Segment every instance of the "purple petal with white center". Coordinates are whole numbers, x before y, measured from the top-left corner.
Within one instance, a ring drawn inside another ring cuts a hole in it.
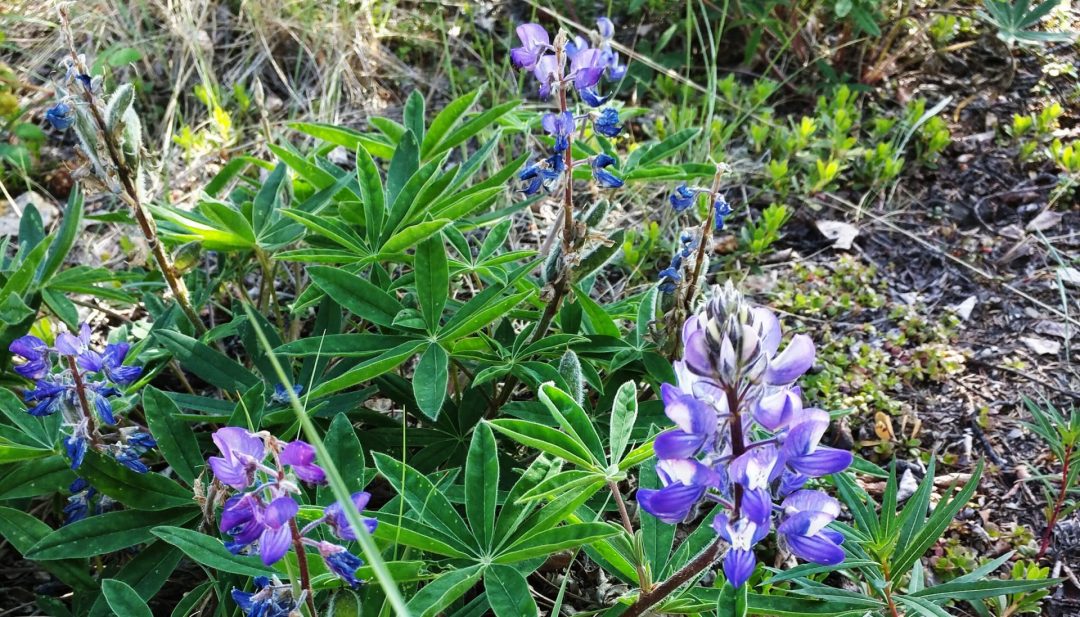
[[[755,402],[753,406],[754,419],[763,427],[772,433],[786,427],[803,409],[801,398],[791,390],[782,390],[762,397]]]
[[[289,496],[283,496],[275,499],[266,507],[262,514],[262,522],[267,526],[275,529],[287,525],[288,522],[294,518],[298,511],[299,507],[293,498]]]
[[[710,407],[693,396],[684,393],[667,383],[661,385],[661,391],[665,404],[665,413],[683,432],[692,434],[711,435],[717,431],[717,415]]]
[[[752,490],[767,488],[769,484],[779,473],[777,462],[779,453],[777,447],[771,443],[753,448],[732,460],[727,471],[732,481]]]
[[[679,429],[671,429],[657,436],[654,442],[654,452],[659,459],[667,459],[690,458],[701,452],[706,443],[708,435],[687,433]]]
[[[600,17],[597,21],[597,30],[602,39],[611,39],[614,35],[614,26],[611,20],[606,17]]]
[[[250,483],[251,479],[245,465],[236,463],[221,457],[209,457],[208,463],[216,479],[223,484],[239,490],[246,488]]]
[[[665,486],[679,483],[692,486],[710,487],[716,485],[716,474],[711,468],[694,459],[661,459],[657,462],[656,469],[658,475]]]
[[[824,446],[818,446],[813,453],[787,459],[786,464],[796,471],[809,477],[821,477],[843,471],[853,462],[852,452]]]
[[[517,27],[516,32],[523,46],[511,49],[511,59],[516,68],[527,69],[533,69],[539,57],[550,45],[549,35],[543,27],[534,23],[527,23]]]
[[[265,444],[261,438],[240,427],[224,427],[215,431],[211,438],[225,457],[233,457],[237,454],[242,454],[260,463],[265,457]]]
[[[794,419],[794,424],[790,429],[784,441],[783,452],[785,459],[807,455],[814,451],[828,427],[830,422],[830,417],[828,413],[822,410],[814,408],[804,409],[800,416]]]
[[[770,361],[765,380],[771,385],[787,385],[794,382],[812,367],[815,357],[815,348],[812,340],[808,335],[800,334],[794,336],[784,351],[774,357]]]
[[[85,348],[81,345],[81,341],[75,336],[67,332],[63,332],[58,335],[55,342],[56,349],[60,354],[68,356],[78,356]]]
[[[681,522],[687,517],[694,506],[700,499],[705,491],[705,487],[676,484],[658,490],[641,488],[637,491],[636,498],[641,508],[663,522],[669,524],[676,524]]]
[[[737,549],[731,548],[724,557],[723,567],[725,575],[734,588],[739,588],[748,581],[756,566],[756,557],[752,550]]]
[[[744,490],[741,505],[741,513],[756,525],[763,527],[767,530],[771,519],[772,511],[772,499],[768,489],[753,489],[751,490]]]
[[[574,76],[574,85],[579,90],[591,88],[598,83],[603,74],[605,66],[602,61],[600,49],[582,49],[572,56],[571,63],[571,72]]]
[[[840,514],[840,503],[834,498],[820,491],[812,490],[799,490],[788,496],[782,503],[782,507],[789,516],[799,512],[819,512],[827,515],[834,519]]]
[[[284,449],[281,455],[281,462],[291,466],[294,473],[302,480],[309,483],[322,484],[326,479],[324,470],[313,462],[315,458],[315,449],[310,445],[302,441],[297,440],[289,443]]]
[[[266,527],[260,536],[259,541],[259,553],[263,563],[268,566],[273,564],[280,560],[289,550],[291,543],[291,532],[288,525],[277,528]]]
[[[539,94],[540,98],[546,98],[550,95],[552,82],[559,72],[559,65],[555,56],[550,54],[539,57],[533,69],[534,75],[540,83]]]

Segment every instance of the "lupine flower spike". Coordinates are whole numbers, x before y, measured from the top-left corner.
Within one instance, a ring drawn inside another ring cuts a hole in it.
[[[324,523],[337,538],[348,541],[358,538],[346,520],[341,505],[337,503],[328,506],[321,517],[298,530],[294,520],[300,508],[293,496],[301,492],[294,479],[310,484],[325,484],[325,471],[315,462],[315,449],[309,444],[300,440],[284,443],[266,432],[252,433],[240,427],[224,427],[213,433],[213,440],[222,455],[209,458],[208,464],[219,482],[240,492],[225,500],[219,529],[232,538],[225,546],[235,554],[257,551],[264,564],[271,565],[283,558],[296,545],[314,547],[330,569],[352,587],[360,583],[354,573],[363,562],[341,545],[305,537]],[[366,506],[370,495],[362,492],[352,495],[353,503],[358,510]],[[376,529],[375,519],[363,519],[368,534]],[[254,597],[273,598],[272,594],[256,592]]]
[[[820,445],[830,422],[828,412],[804,407],[796,381],[812,366],[816,350],[807,335],[795,335],[781,351],[782,332],[778,319],[768,308],[751,306],[729,282],[723,289],[716,288],[709,303],[685,322],[682,332],[683,356],[674,363],[677,384],[664,384],[661,391],[665,412],[676,427],[658,435],[654,444],[661,489],[638,489],[637,498],[642,509],[670,525],[687,519],[701,501],[720,503],[724,509],[712,522],[713,530],[730,545],[724,557],[724,572],[733,586],[740,587],[749,579],[757,563],[753,548],[770,533],[775,518],[780,542],[799,558],[823,565],[835,565],[843,561],[842,536],[827,527],[839,513],[839,502],[821,491],[804,488],[810,480],[842,471],[852,462],[852,453]]]

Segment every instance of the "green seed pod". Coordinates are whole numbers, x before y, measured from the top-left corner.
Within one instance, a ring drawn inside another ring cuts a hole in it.
[[[130,84],[121,84],[114,92],[110,98],[105,115],[107,129],[111,134],[116,135],[118,130],[122,123],[127,120],[127,112],[131,107],[134,100],[134,90]]]
[[[567,350],[562,357],[559,364],[559,372],[567,384],[570,390],[569,394],[580,404],[584,401],[584,387],[581,364],[578,357],[575,352],[571,350]]]

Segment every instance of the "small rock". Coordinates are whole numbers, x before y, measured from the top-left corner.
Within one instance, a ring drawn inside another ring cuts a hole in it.
[[[859,234],[858,228],[850,224],[839,221],[820,220],[816,222],[816,226],[820,233],[826,238],[834,241],[832,248],[840,250],[850,250],[854,240]]]
[[[970,296],[960,303],[956,305],[948,307],[949,310],[958,316],[961,320],[965,321],[969,320],[972,312],[977,303],[977,299],[976,296]]]
[[[911,469],[905,469],[901,477],[898,485],[897,498],[898,502],[902,502],[909,498],[915,493],[918,488],[918,483]]]
[[[1056,341],[1034,337],[1021,337],[1020,340],[1026,344],[1033,352],[1039,355],[1056,355],[1060,352],[1061,344]]]
[[[1080,270],[1073,267],[1061,267],[1057,269],[1057,273],[1063,283],[1075,287],[1080,287]]]

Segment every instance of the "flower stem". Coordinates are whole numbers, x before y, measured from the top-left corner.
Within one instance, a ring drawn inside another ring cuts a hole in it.
[[[716,562],[725,547],[725,542],[719,536],[694,559],[666,580],[658,584],[649,591],[642,590],[637,599],[627,610],[622,613],[620,617],[639,617],[645,614],[651,608],[668,596],[681,586],[695,577]]]
[[[1071,443],[1066,449],[1064,453],[1064,460],[1062,461],[1061,484],[1059,488],[1059,492],[1050,515],[1040,543],[1040,549],[1037,555],[1037,559],[1042,559],[1048,550],[1050,545],[1054,528],[1063,506],[1066,493],[1068,489],[1068,479],[1070,468],[1070,461],[1074,447]]]
[[[894,600],[892,593],[892,580],[889,565],[887,561],[883,561],[881,565],[885,581],[885,585],[883,590],[883,594],[890,612],[891,617],[900,617],[899,612]]]
[[[99,110],[88,86],[84,86],[79,89],[83,97],[106,146],[111,161],[115,167],[127,201],[161,272],[184,313],[200,335],[205,334],[207,329],[191,304],[187,289],[182,279],[178,275],[157,236],[155,226],[143,207],[136,187],[133,175],[120,153],[120,149]],[[66,9],[60,8],[60,14],[62,26],[68,41],[69,52],[73,61],[82,73],[87,74],[87,68],[79,58],[74,46],[74,39],[71,31]]]
[[[82,414],[87,424],[87,429],[90,439],[92,445],[97,446],[99,441],[99,437],[96,426],[86,393],[85,384],[79,371],[76,360],[73,356],[64,356],[72,373],[81,408]]]
[[[311,617],[317,617],[316,607],[314,601],[314,593],[311,586],[310,577],[306,553],[302,540],[302,535],[294,518],[289,521],[294,550],[297,556],[297,560],[300,573],[301,585],[306,594],[306,601]]]
[[[628,511],[619,489],[617,483],[609,480],[608,485],[618,508],[624,529],[628,534],[633,543],[636,536]],[[640,553],[635,556],[635,567],[642,592],[646,593],[651,590],[651,582],[644,564],[640,558]]]

